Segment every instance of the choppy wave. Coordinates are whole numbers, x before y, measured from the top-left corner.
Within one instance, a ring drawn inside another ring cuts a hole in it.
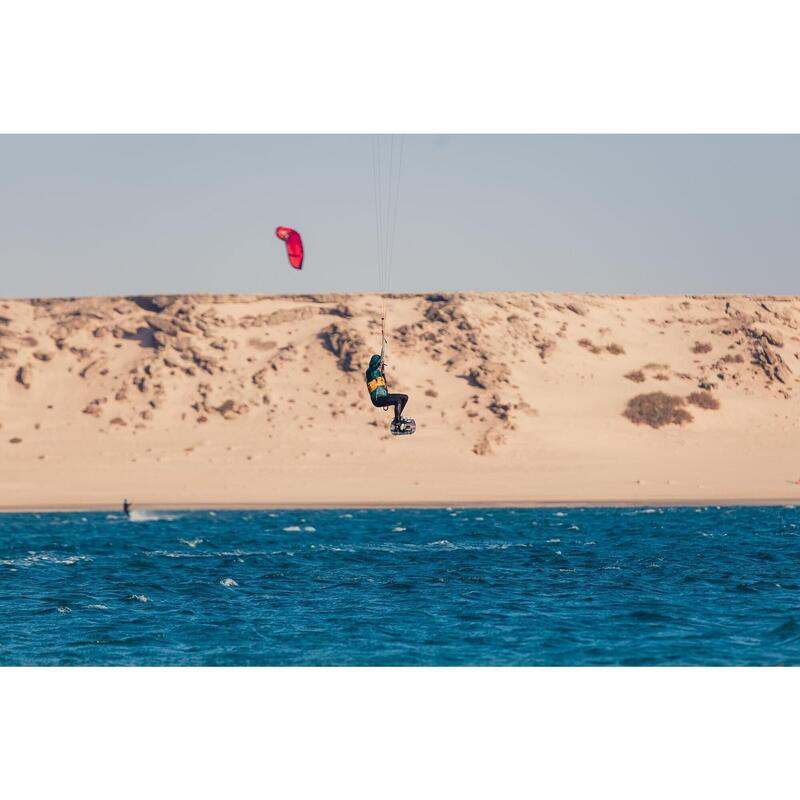
[[[139,511],[144,521],[170,524],[141,525],[134,535],[125,535],[121,514],[4,515],[0,520],[0,601],[5,649],[0,649],[0,663],[53,663],[53,653],[64,653],[68,663],[108,664],[800,664],[800,508],[721,508],[579,509],[378,509],[160,513]]]
[[[204,540],[201,538],[196,538],[192,539],[180,539],[179,542],[186,545],[191,548],[196,548],[200,544],[202,544]]]
[[[179,514],[139,509],[132,509],[128,521],[133,523],[152,522],[159,522],[166,521],[171,522],[181,519]]]

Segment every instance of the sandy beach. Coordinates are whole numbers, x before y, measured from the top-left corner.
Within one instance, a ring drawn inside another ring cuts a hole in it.
[[[800,498],[800,425],[796,397],[800,359],[800,299],[793,297],[718,296],[678,297],[503,293],[400,295],[389,301],[389,388],[411,395],[406,414],[418,420],[414,437],[391,437],[388,413],[370,406],[362,371],[380,343],[379,297],[369,295],[125,297],[0,301],[0,508],[17,509],[117,507],[124,496],[140,507],[469,504],[797,502]]]

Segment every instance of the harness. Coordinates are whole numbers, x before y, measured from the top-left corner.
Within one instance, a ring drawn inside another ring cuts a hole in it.
[[[367,387],[370,394],[376,391],[379,387],[386,389],[386,383],[384,377],[380,375],[374,379],[367,382]]]

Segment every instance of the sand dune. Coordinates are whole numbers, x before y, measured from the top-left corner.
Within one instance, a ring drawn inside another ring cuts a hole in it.
[[[390,437],[388,413],[371,407],[361,378],[369,355],[380,347],[379,297],[368,295],[290,296],[189,296],[0,301],[0,508],[117,505],[124,495],[141,505],[577,502],[784,501],[800,500],[800,419],[797,396],[800,373],[800,299],[792,297],[650,297],[499,293],[404,295],[391,299],[389,385],[412,396],[406,413],[418,421],[415,437]]]

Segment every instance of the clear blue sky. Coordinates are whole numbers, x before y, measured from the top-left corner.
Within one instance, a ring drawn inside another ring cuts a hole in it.
[[[392,285],[393,291],[460,290],[580,291],[622,293],[797,293],[800,285],[800,136],[406,136]],[[0,136],[0,294],[7,297],[195,292],[278,292],[371,291],[377,286],[370,136],[167,136]],[[274,229],[278,224],[299,228],[307,245],[306,267],[300,274],[289,268]]]

